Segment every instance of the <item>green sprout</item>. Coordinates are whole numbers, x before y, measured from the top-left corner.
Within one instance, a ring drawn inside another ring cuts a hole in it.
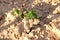
[[[15,15],[21,15],[23,13],[17,9],[15,9],[14,12]]]
[[[22,19],[23,18],[26,16],[30,19],[34,18],[37,19],[38,19],[38,17],[36,13],[37,12],[33,10],[29,11],[28,10],[28,14],[27,12],[25,16],[22,11],[20,11],[17,9],[15,9],[14,12],[15,15],[19,15]]]
[[[36,11],[32,10],[30,11],[28,11],[27,16],[30,20],[31,19],[34,17],[36,19],[38,19],[38,17],[36,13]]]
[[[24,19],[24,17],[27,17],[28,19],[32,19],[32,18],[38,19],[38,17],[36,13],[36,11],[33,10],[27,11],[24,8],[23,11],[21,11],[17,9],[14,10],[14,14],[19,16],[21,19]],[[29,21],[27,20],[22,21],[24,23],[24,27],[27,33],[29,33],[30,32],[30,26],[29,25],[27,26],[27,22],[28,22],[28,24],[29,24]],[[24,14],[25,11],[27,12]],[[26,22],[27,21],[27,22]],[[26,27],[26,28],[25,27]]]
[[[22,12],[17,9],[15,9],[14,12],[14,14],[20,16],[22,18],[24,18],[24,14],[23,16]]]

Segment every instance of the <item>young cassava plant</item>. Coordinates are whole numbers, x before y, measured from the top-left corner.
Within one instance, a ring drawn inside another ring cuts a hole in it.
[[[36,11],[32,10],[28,11],[24,16],[24,13],[23,12],[18,10],[19,9],[15,9],[14,12],[14,14],[19,16],[22,20],[22,21],[24,24],[25,31],[28,33],[30,32],[30,25],[29,20],[33,18],[36,19],[38,19],[38,17],[36,13]]]

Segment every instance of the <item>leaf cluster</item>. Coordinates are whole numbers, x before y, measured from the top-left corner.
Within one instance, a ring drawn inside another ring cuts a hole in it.
[[[32,10],[28,11],[28,14],[27,12],[25,16],[23,13],[23,12],[17,9],[15,9],[14,12],[15,15],[19,15],[22,19],[23,18],[26,16],[30,19],[34,18],[37,19],[38,19],[38,17],[36,13],[36,11]]]

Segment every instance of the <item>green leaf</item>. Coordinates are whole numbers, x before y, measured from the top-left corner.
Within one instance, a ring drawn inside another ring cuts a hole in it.
[[[31,12],[30,10],[27,14],[27,16],[30,20],[33,16]]]
[[[34,18],[37,19],[38,19],[38,17],[36,13],[36,11],[32,10],[32,12],[31,12]]]
[[[21,15],[23,13],[17,9],[15,9],[14,12],[15,15]]]
[[[36,11],[32,10],[28,12],[27,17],[30,19],[34,17],[36,19],[38,19],[38,17],[36,13]]]

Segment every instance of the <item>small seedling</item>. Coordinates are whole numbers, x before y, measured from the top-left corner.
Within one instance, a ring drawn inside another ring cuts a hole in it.
[[[38,17],[36,13],[36,11],[32,10],[30,12],[29,10],[27,14],[26,14],[29,19],[32,19],[34,17],[36,19],[38,19]]]
[[[31,18],[38,19],[38,17],[36,13],[36,11],[32,10],[28,11],[25,15],[23,12],[24,11],[19,11],[17,8],[14,12],[14,14],[19,16],[20,18],[24,20],[25,21],[23,21],[26,32],[29,33],[30,29],[30,28],[29,24],[28,26],[29,22],[26,18],[27,17],[29,19],[33,19]]]
[[[29,12],[25,14],[27,15],[22,14],[24,13],[22,12],[17,9],[15,9],[14,12],[14,14],[20,16],[22,18],[26,17],[24,16],[28,17],[28,19],[32,19],[33,18],[38,19],[38,17],[36,13],[37,12],[33,10],[29,11],[27,11]]]
[[[22,12],[17,9],[15,9],[14,12],[15,15],[17,15],[21,16]]]

